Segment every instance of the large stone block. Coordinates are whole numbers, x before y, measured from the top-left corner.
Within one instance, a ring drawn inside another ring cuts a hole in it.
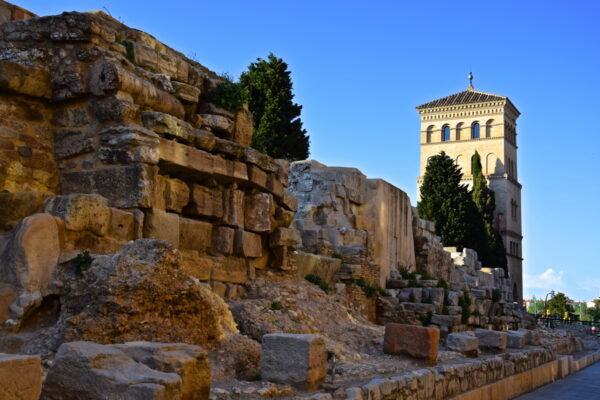
[[[158,209],[149,209],[144,212],[144,221],[143,234],[145,238],[153,238],[168,241],[176,247],[179,247],[180,232],[180,225],[179,216],[173,213],[169,213]]]
[[[52,193],[48,192],[34,191],[25,191],[12,193],[4,192],[0,192],[0,230],[11,230],[24,218],[39,212],[43,209],[43,204],[47,198],[51,197]]]
[[[466,333],[450,333],[446,339],[446,347],[450,350],[459,352],[467,354],[475,354],[479,347],[479,342],[478,338],[473,335],[470,335]]]
[[[210,188],[198,185],[192,185],[190,205],[184,210],[191,215],[218,218],[222,218],[224,214],[223,205],[223,192],[217,188]]]
[[[244,257],[257,258],[262,255],[262,242],[261,235],[254,233],[246,231],[241,230],[237,230],[235,234],[235,238],[234,251],[237,256]]]
[[[215,172],[215,156],[203,150],[195,149],[190,146],[185,145],[172,140],[161,139],[159,146],[160,159],[165,164],[161,167],[167,172],[174,172],[178,174],[187,174],[194,177],[199,174],[202,176],[209,176]]]
[[[476,329],[475,332],[476,337],[479,339],[479,344],[480,348],[483,348],[497,350],[505,350],[507,346],[507,334],[504,332],[492,330],[480,329]]]
[[[528,342],[528,331],[517,331],[509,330],[506,332],[507,336],[507,347],[510,348],[523,349]]]
[[[413,357],[428,360],[434,362],[437,358],[440,333],[439,329],[392,323],[388,323],[385,327],[385,333],[383,347],[383,352],[387,354],[407,354]]]
[[[240,190],[226,189],[223,194],[223,217],[222,222],[226,225],[238,228],[244,228],[244,192]]]
[[[277,333],[264,335],[262,339],[261,368],[262,378],[271,381],[290,384],[304,389],[315,390],[324,379],[327,371],[327,355],[324,338],[318,335],[288,334]]]
[[[306,275],[313,274],[318,276],[330,285],[333,285],[337,279],[337,274],[341,266],[341,259],[303,252],[298,252],[295,256],[296,259],[297,273],[300,278],[306,277]]]
[[[153,197],[154,177],[156,173],[156,167],[139,164],[108,168],[92,171],[75,171],[62,173],[60,179],[61,192],[65,194],[74,193],[96,193],[108,199],[108,203],[110,207],[124,208],[151,207]]]
[[[244,284],[248,279],[248,263],[245,258],[231,257],[220,257],[216,259],[211,272],[211,280],[216,281],[232,283],[237,283]]]
[[[185,206],[190,202],[190,189],[186,183],[178,179],[174,179],[158,175],[156,181],[154,189],[155,190],[154,207],[157,208],[180,213]]]
[[[231,140],[236,142],[245,147],[249,147],[252,143],[253,129],[253,119],[251,114],[248,109],[244,108],[244,109],[240,111],[235,114],[235,123]]]
[[[54,155],[57,160],[60,160],[91,152],[94,150],[94,136],[85,130],[68,129],[56,130],[53,135],[54,141]]]
[[[164,137],[176,139],[185,143],[194,143],[193,127],[188,123],[180,119],[168,114],[159,112],[147,111],[142,113],[142,119],[145,127],[159,134]]]
[[[97,133],[99,140],[101,146],[97,153],[97,158],[106,164],[132,164],[136,163],[157,164],[159,160],[159,153],[158,148],[159,140],[159,136],[152,131],[136,125],[125,125],[121,126],[111,126],[104,129]]]
[[[0,255],[0,282],[12,285],[17,289],[18,295],[10,307],[12,313],[15,318],[20,318],[32,307],[40,304],[42,297],[46,295],[52,282],[60,254],[60,240],[61,234],[56,219],[48,214],[35,214],[22,220],[13,233],[6,239]]]
[[[183,250],[194,250],[200,253],[206,253],[210,248],[212,244],[212,233],[213,225],[208,222],[201,221],[185,218],[180,218],[180,229],[179,248]]]
[[[152,400],[181,399],[181,377],[176,373],[160,372],[135,361],[122,351],[112,346],[105,346],[90,342],[70,342],[60,346],[43,385],[43,397],[53,400],[84,399],[89,400],[103,400],[109,396],[116,399]]]
[[[301,240],[300,235],[298,231],[294,229],[280,227],[274,230],[270,235],[269,242],[271,247],[282,246],[287,246],[292,248],[296,248],[301,244]]]
[[[0,90],[23,94],[29,96],[38,97],[46,99],[50,99],[52,92],[50,76],[50,71],[46,68],[32,66],[28,66],[5,60],[0,63]]]
[[[50,197],[45,203],[45,211],[64,220],[66,229],[73,231],[82,231],[86,230],[94,233],[100,236],[106,235],[110,225],[110,209],[108,206],[108,200],[102,196],[95,194],[72,194],[68,195]]]
[[[182,383],[181,400],[205,400],[209,397],[211,378],[211,369],[207,354],[198,346],[182,343],[157,343],[140,341],[138,342],[130,342],[113,346],[124,352],[134,360],[143,364],[155,370],[170,373],[177,373],[181,378]]]
[[[126,242],[137,238],[136,225],[135,217],[133,213],[114,208],[110,209],[110,222],[107,235],[112,238],[122,242]]]
[[[266,193],[256,193],[258,194],[247,195],[245,199],[245,229],[259,233],[268,232],[271,230],[271,211],[273,203],[273,199],[271,195]]]
[[[42,375],[41,360],[39,356],[4,354],[0,354],[0,398],[4,400],[38,400],[40,396],[42,387]]]
[[[214,255],[231,255],[233,251],[235,229],[223,226],[216,226],[213,228],[212,243],[210,253]]]

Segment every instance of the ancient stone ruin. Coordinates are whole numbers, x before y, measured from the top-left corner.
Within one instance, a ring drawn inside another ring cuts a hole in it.
[[[234,113],[211,104],[209,95],[224,79],[144,32],[130,28],[102,12],[70,12],[41,18],[5,2],[0,4],[0,399],[82,399],[121,398],[142,399],[321,398],[447,398],[557,361],[557,354],[569,354],[598,345],[582,335],[531,330],[534,321],[513,300],[510,283],[503,270],[482,268],[474,250],[443,247],[432,223],[419,218],[405,192],[380,179],[369,179],[356,168],[329,167],[312,160],[291,163],[274,159],[252,148],[252,116],[247,107]],[[573,359],[560,365],[585,365]],[[467,369],[476,379],[465,379]]]

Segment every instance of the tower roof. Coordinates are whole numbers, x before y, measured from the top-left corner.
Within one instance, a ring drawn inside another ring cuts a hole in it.
[[[507,97],[473,90],[467,90],[425,103],[416,107],[418,109],[430,108],[437,107],[466,104],[484,102],[503,100],[507,100]]]

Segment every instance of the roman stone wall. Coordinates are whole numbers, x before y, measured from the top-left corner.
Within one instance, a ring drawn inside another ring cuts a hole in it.
[[[329,167],[312,160],[293,162],[290,169],[290,191],[298,198],[299,208],[295,218],[295,226],[301,233],[303,250],[342,258],[340,277],[346,279],[363,277],[369,281],[385,286],[386,280],[392,276],[392,272],[404,268],[412,271],[415,267],[414,245],[412,227],[412,210],[408,196],[401,190],[380,179],[369,179],[357,169],[340,167]]]
[[[5,190],[3,202],[13,204],[27,192],[41,200],[20,218],[37,211],[45,211],[57,216],[70,202],[63,196],[75,193],[98,194],[107,200],[93,200],[124,233],[117,242],[147,237],[167,240],[180,249],[188,261],[187,271],[202,281],[219,282],[223,292],[238,293],[236,286],[252,278],[255,268],[272,267],[286,269],[288,265],[288,250],[297,247],[299,239],[296,232],[288,228],[298,204],[288,190],[288,163],[282,160],[275,160],[249,147],[252,139],[252,117],[246,106],[236,113],[219,108],[207,100],[207,94],[224,79],[143,32],[129,28],[102,12],[83,13],[69,12],[61,15],[6,22],[0,26],[0,160],[0,190]],[[115,251],[115,246],[106,246],[106,229],[67,236],[73,251],[88,249],[93,252]],[[53,193],[64,197],[54,199],[42,207],[42,201]],[[77,229],[67,224],[67,232]]]

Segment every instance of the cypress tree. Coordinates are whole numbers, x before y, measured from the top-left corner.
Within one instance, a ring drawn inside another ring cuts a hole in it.
[[[506,251],[500,234],[494,226],[495,196],[494,192],[488,187],[487,180],[483,174],[480,156],[476,150],[472,158],[472,164],[473,186],[471,193],[473,200],[483,222],[485,230],[485,245],[482,237],[479,246],[486,248],[485,253],[481,255],[481,260],[486,267],[507,268]]]
[[[274,158],[282,158],[292,161],[309,158],[309,138],[303,126],[300,117],[302,106],[293,102],[292,83],[288,65],[271,53],[266,60],[260,58],[249,66],[247,71],[240,76],[240,84],[247,90],[249,108],[254,118],[254,132],[252,146],[258,150],[269,155]]]

